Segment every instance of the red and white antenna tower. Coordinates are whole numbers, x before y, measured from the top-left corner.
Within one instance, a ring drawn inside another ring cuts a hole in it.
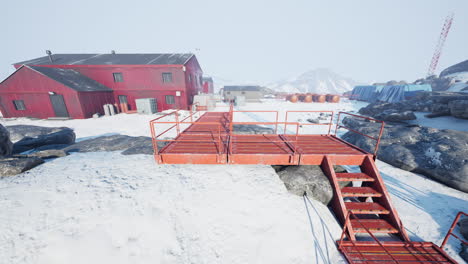
[[[449,32],[454,18],[454,13],[452,13],[448,15],[446,19],[439,38],[434,54],[432,58],[431,64],[430,64],[427,76],[435,75],[434,74],[436,69],[441,55],[442,51],[444,45]]]

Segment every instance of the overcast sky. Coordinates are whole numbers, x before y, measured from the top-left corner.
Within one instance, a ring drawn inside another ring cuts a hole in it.
[[[371,82],[395,79],[412,81],[425,75],[445,18],[450,12],[455,11],[455,21],[445,46],[438,70],[468,59],[468,0],[462,0],[340,0],[266,1],[244,0],[198,0],[106,1],[102,0],[60,1],[45,0],[37,1],[14,0],[1,2],[0,26],[2,35],[0,42],[0,79],[4,78],[13,71],[12,63],[46,55],[44,50],[48,49],[55,53],[107,53],[114,49],[118,53],[195,52],[205,74],[228,80],[263,84],[292,77],[308,70],[325,67],[358,81]]]

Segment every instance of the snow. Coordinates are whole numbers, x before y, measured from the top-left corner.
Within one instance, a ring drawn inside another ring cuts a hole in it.
[[[351,79],[343,77],[328,69],[319,68],[314,70],[308,71],[296,77],[270,84],[266,86],[278,92],[295,93],[304,93],[335,94],[340,94],[352,90],[357,83]]]
[[[468,120],[452,117],[454,116],[445,116],[433,118],[428,118],[424,116],[429,113],[419,112],[415,112],[417,119],[408,122],[411,124],[418,124],[422,126],[430,127],[440,129],[449,129],[463,131],[468,132]]]
[[[0,216],[0,262],[13,263],[346,263],[334,244],[341,234],[341,228],[328,208],[318,202],[289,194],[271,166],[252,165],[157,165],[152,156],[142,155],[124,156],[117,152],[97,152],[93,153],[76,153],[66,157],[53,160],[18,176],[0,179],[0,204],[5,213]],[[378,160],[377,165],[382,174],[395,206],[411,238],[440,244],[457,212],[468,207],[468,194],[450,188],[417,174],[401,170]],[[148,121],[159,115],[122,115],[84,120],[33,120],[21,118],[3,121],[3,125],[24,124],[44,126],[66,126],[74,128],[79,139],[118,133],[133,136],[150,136]],[[261,103],[248,103],[237,110],[278,110],[283,121],[286,110],[305,110],[355,111],[367,103],[344,100],[338,104],[296,103],[266,100]],[[270,121],[272,114],[262,113],[248,114],[236,113],[238,120]],[[447,250],[451,256],[463,263],[457,253],[460,247],[455,239],[450,239]],[[310,117],[305,112],[291,117],[291,121]]]

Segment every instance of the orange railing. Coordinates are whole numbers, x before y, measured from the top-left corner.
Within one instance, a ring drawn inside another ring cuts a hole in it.
[[[341,236],[339,246],[340,244],[340,250],[345,251],[343,247],[342,247],[345,236],[351,242],[354,248],[359,254],[361,256],[361,260],[359,261],[365,261],[366,264],[367,260],[362,253],[358,248],[354,240],[350,239],[347,232],[348,229],[351,228],[351,217],[356,220],[361,226],[371,237],[384,251],[392,260],[393,262],[398,263],[400,262],[394,258],[394,257],[377,238],[372,233],[368,228],[363,225],[359,218],[355,216],[355,214],[351,212],[353,211],[348,211],[344,224],[343,231]]]
[[[363,116],[361,116],[345,112],[339,112],[335,130],[335,136],[336,136],[338,129],[343,128],[355,133],[371,139],[375,141],[376,141],[375,147],[374,150],[374,156],[377,156],[377,154],[379,147],[380,142],[383,132],[385,124],[385,122],[375,119]],[[353,129],[340,124],[340,120],[341,115],[346,115],[351,116],[362,119],[372,121],[376,123],[381,123],[380,127],[379,136],[377,137],[373,137]]]
[[[235,122],[234,121],[234,113],[274,113],[275,115],[275,121],[268,122],[268,121],[262,123],[273,123],[273,122],[277,123],[272,125],[275,125],[275,130],[274,134],[277,134],[278,128],[279,115],[278,111],[268,110],[263,111],[261,110],[258,111],[254,110],[248,110],[244,111],[240,110],[231,110],[231,121]],[[236,122],[239,123],[246,123],[244,122]],[[231,127],[231,132],[232,130],[232,125]],[[263,122],[259,122],[261,123]]]
[[[463,244],[468,245],[468,242],[464,240],[455,234],[453,232],[456,225],[460,219],[462,215],[467,216],[468,216],[468,214],[460,211],[457,215],[452,224],[450,229],[449,230],[440,247],[441,248],[443,248],[446,244],[447,243],[450,236],[452,236],[461,241]]]
[[[311,126],[316,125],[327,125],[329,129],[328,130],[328,135],[330,135],[331,129],[333,122],[334,112],[332,111],[286,111],[285,118],[285,122],[288,122],[288,117],[290,113],[330,113],[330,119],[328,123],[300,123],[300,126],[304,126],[311,125]],[[284,133],[286,133],[287,128],[286,124],[284,128]]]
[[[296,127],[296,131],[294,140],[279,139],[280,140],[268,140],[268,142],[277,143],[297,143],[298,139],[299,131],[299,123],[295,122],[288,122],[290,123],[284,122],[231,122],[231,125],[229,141],[229,154],[232,154],[232,142],[247,142],[251,143],[254,142],[258,142],[256,141],[248,141],[234,140],[234,139],[233,135],[237,134],[233,131],[232,126],[236,124],[241,125],[276,125],[276,126],[280,124],[289,125],[295,125]],[[293,144],[293,155],[296,154],[296,148],[297,144]],[[277,135],[277,129],[275,129],[275,132],[270,134],[262,134],[265,135]]]

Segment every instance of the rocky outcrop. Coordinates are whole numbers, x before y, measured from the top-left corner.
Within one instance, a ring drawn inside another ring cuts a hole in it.
[[[323,173],[319,166],[302,165],[300,166],[287,166],[277,172],[280,178],[284,183],[287,190],[292,193],[299,196],[306,194],[316,200],[321,202],[326,205],[330,202],[333,196],[333,191],[327,177]]]
[[[380,120],[394,122],[402,122],[411,120],[415,120],[416,118],[415,114],[411,111],[403,111],[401,112],[394,109],[390,109],[376,115],[375,118],[379,119]]]
[[[44,134],[38,134],[38,136],[36,132],[29,133],[24,131],[29,131],[32,126],[25,126],[29,128],[23,131],[26,132],[19,135],[28,135],[13,144],[13,153],[21,153],[26,151],[31,150],[44,146],[48,145],[63,144],[73,144],[75,141],[75,134],[72,129],[64,127],[58,128],[53,128],[52,133]],[[41,131],[45,128],[40,127],[34,127]],[[34,137],[30,137],[29,135],[34,135]],[[52,131],[46,129],[45,131]]]
[[[451,101],[448,103],[448,107],[452,116],[459,118],[468,119],[468,100],[453,100],[455,101]]]
[[[378,159],[405,170],[420,173],[456,189],[466,192],[468,192],[468,149],[468,133],[459,131],[449,130],[441,130],[433,128],[414,126],[393,125],[387,124],[383,134],[378,153]],[[346,118],[343,122],[348,126],[360,132],[374,137],[378,137],[380,125],[375,123],[356,120],[357,119]],[[352,132],[348,132],[343,137],[343,139],[368,151],[373,152],[375,141]]]
[[[273,167],[280,178],[283,182],[287,190],[291,193],[300,196],[306,195],[326,205],[330,202],[333,197],[333,191],[330,183],[326,175],[321,170],[320,166],[308,165],[301,165],[297,166],[273,166]],[[347,172],[340,166],[335,166],[334,169],[337,172]],[[349,184],[349,182],[340,182],[341,187]]]
[[[12,153],[13,145],[10,139],[10,134],[8,130],[2,125],[0,123],[0,158],[10,156]]]
[[[371,116],[380,120],[391,122],[403,122],[416,119],[416,117],[413,112],[432,112],[425,116],[432,118],[432,117],[447,116],[451,115],[457,118],[468,118],[468,95],[459,93],[443,92],[439,92],[432,95],[425,93],[420,97],[411,100],[394,103],[378,102],[372,103],[367,106],[360,109],[359,112],[364,115]]]
[[[8,158],[2,159],[0,161],[0,176],[13,176],[31,169],[45,162],[41,159],[37,157],[10,157],[12,158]]]
[[[15,143],[15,142],[19,141],[24,138],[36,138],[40,136],[46,135],[58,132],[70,128],[64,127],[45,127],[29,125],[15,125],[11,126],[6,127],[10,133],[10,135],[11,141]]]

